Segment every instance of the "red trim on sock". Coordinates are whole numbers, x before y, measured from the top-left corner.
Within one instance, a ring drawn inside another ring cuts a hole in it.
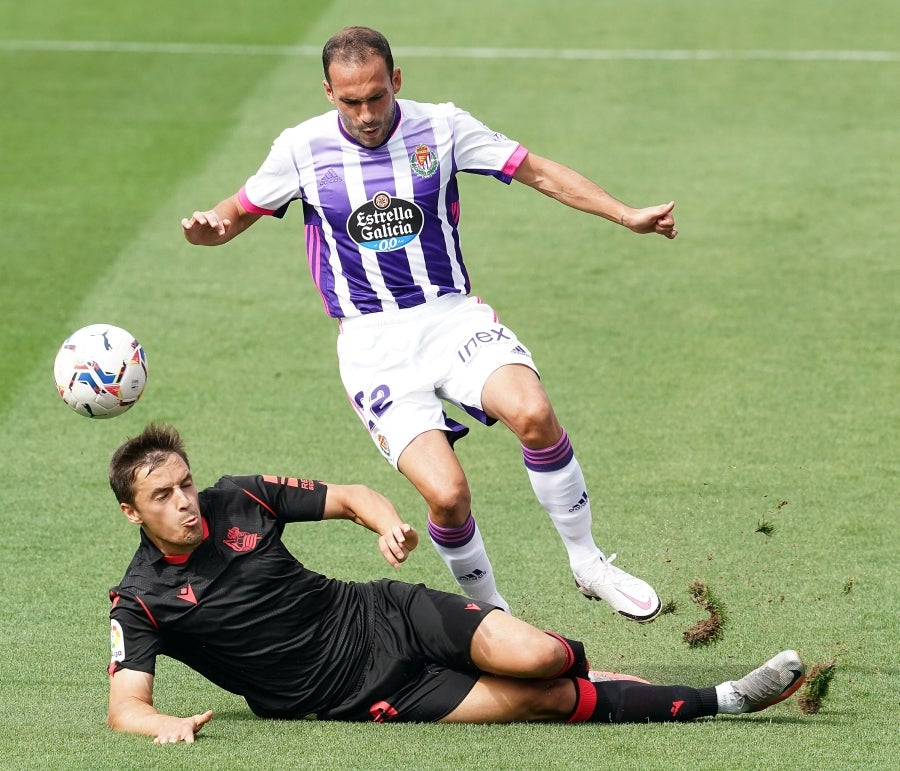
[[[556,679],[573,666],[575,659],[575,654],[572,648],[566,640],[556,633],[544,630],[545,634],[557,640],[563,647],[565,654],[565,660],[564,664],[559,671],[548,677],[543,679]]]
[[[568,723],[585,722],[592,718],[597,702],[597,692],[593,683],[586,679],[578,678],[573,680],[576,688],[576,704],[572,713],[566,722]]]

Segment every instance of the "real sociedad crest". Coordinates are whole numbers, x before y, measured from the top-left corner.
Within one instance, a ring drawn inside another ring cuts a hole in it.
[[[410,156],[410,166],[414,173],[423,178],[427,178],[433,175],[438,167],[438,156],[426,145],[422,144],[417,146],[415,150]]]

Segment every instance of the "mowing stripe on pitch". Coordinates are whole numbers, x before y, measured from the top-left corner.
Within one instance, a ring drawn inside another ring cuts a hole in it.
[[[767,61],[855,62],[900,62],[900,52],[870,50],[788,50],[766,49],[728,50],[702,49],[564,49],[461,47],[416,47],[398,46],[393,48],[395,56],[410,58],[515,59],[536,60],[572,60],[579,61],[602,60],[720,61],[724,60]],[[321,57],[321,47],[301,45],[292,46],[111,41],[0,40],[0,51],[100,52],[185,55],[276,56]]]

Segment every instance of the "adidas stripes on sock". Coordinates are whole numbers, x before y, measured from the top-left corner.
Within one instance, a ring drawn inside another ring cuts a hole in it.
[[[698,689],[679,685],[654,685],[625,681],[609,681],[594,683],[577,677],[574,681],[576,688],[576,706],[567,722],[608,722],[613,723],[689,721],[700,717],[715,716],[718,710],[716,691],[714,687]]]
[[[428,532],[436,550],[450,570],[461,590],[469,597],[496,605],[508,612],[509,606],[497,590],[495,579],[482,537],[471,512],[461,527],[450,528],[438,526],[429,519],[428,524]]]
[[[565,546],[572,566],[582,565],[604,556],[595,543],[591,531],[591,509],[584,476],[567,435],[564,429],[562,435],[555,444],[547,448],[534,450],[522,446],[523,459],[530,481],[537,499],[547,511]]]

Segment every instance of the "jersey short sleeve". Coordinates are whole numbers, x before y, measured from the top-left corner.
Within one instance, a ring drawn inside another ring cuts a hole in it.
[[[336,127],[336,113],[327,113],[285,130],[273,141],[267,156],[255,174],[248,179],[237,195],[242,205],[249,212],[262,215],[282,214],[291,200],[306,199],[302,169],[312,167],[314,138],[320,132],[331,133],[332,124]]]
[[[268,155],[259,169],[245,184],[238,193],[239,200],[244,209],[253,214],[272,215],[300,196],[301,185],[296,164],[294,163],[291,136],[293,132],[288,128],[274,141]]]
[[[159,636],[153,619],[149,611],[136,596],[126,593],[118,593],[114,590],[111,594],[112,606],[110,612],[110,660],[108,671],[113,676],[120,668],[124,668],[154,674],[156,657],[159,651]]]
[[[257,503],[271,516],[281,522],[316,521],[323,519],[327,485],[315,480],[269,475],[257,475],[255,476],[224,476],[215,484],[214,489],[238,488]]]
[[[508,184],[512,180],[512,176],[527,152],[519,143],[498,132],[491,129],[464,110],[451,106],[453,110],[453,132],[455,140],[454,153],[458,170],[474,173],[488,174]]]

